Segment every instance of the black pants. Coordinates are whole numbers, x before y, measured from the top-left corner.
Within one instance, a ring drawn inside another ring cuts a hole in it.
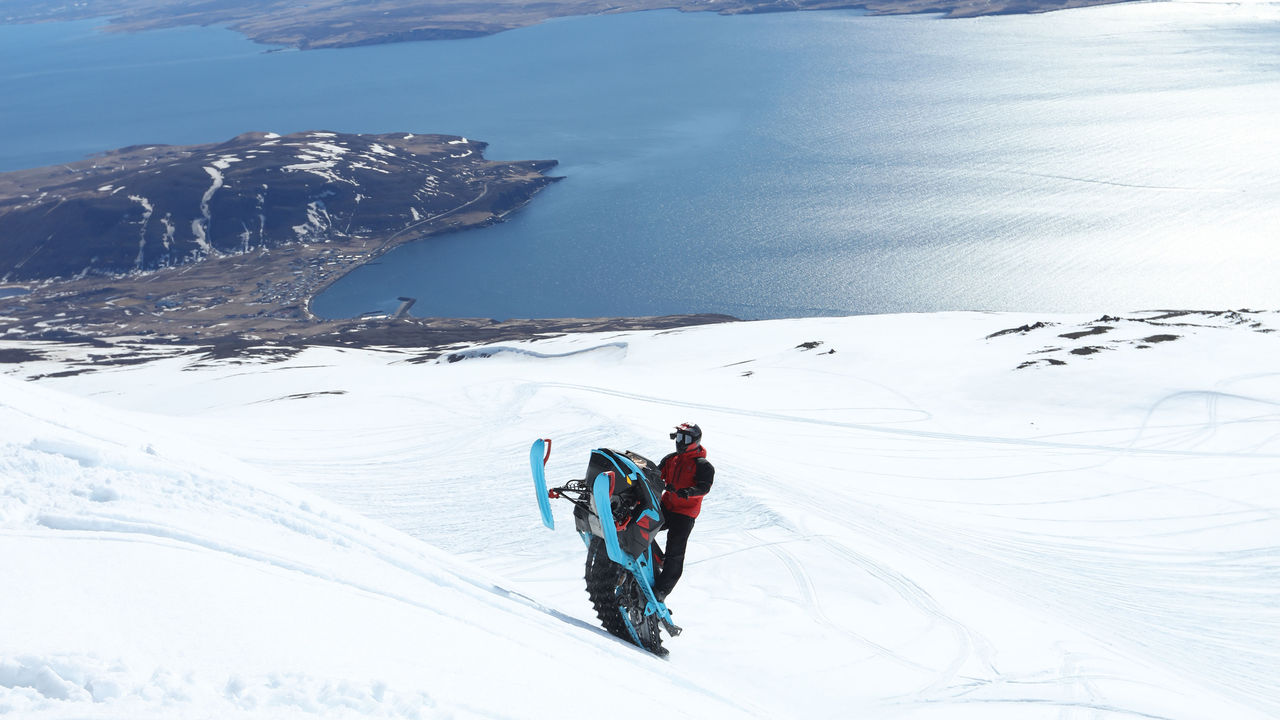
[[[687,543],[695,522],[694,518],[672,512],[666,512],[665,526],[668,531],[661,572],[656,578],[654,588],[656,593],[669,594],[682,575]]]

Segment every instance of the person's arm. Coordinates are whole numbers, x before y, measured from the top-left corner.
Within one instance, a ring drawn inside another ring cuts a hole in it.
[[[667,468],[668,464],[676,455],[676,453],[668,453],[659,463],[659,472],[664,484],[664,491],[668,492],[672,492],[670,481],[667,477]]]
[[[696,469],[694,483],[693,487],[682,489],[678,494],[682,497],[693,497],[705,495],[709,493],[714,480],[714,468],[711,463],[704,458],[698,458],[696,465]]]

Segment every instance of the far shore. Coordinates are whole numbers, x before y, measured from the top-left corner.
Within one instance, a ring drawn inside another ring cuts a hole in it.
[[[492,0],[484,5],[424,4],[408,0],[388,0],[372,5],[323,0],[302,6],[285,0],[238,0],[194,6],[184,0],[103,0],[99,2],[67,4],[38,0],[28,5],[6,9],[0,24],[8,24],[109,18],[108,30],[126,32],[185,26],[224,26],[265,45],[303,49],[339,48],[411,41],[450,40],[482,37],[563,17],[626,13],[651,10],[673,10],[734,15],[823,10],[863,10],[873,15],[938,14],[946,18],[967,18],[992,15],[1031,14],[1132,1],[1128,0],[792,0],[721,0],[713,5],[692,0],[629,0],[619,3],[596,0],[555,0],[533,4],[509,0]]]

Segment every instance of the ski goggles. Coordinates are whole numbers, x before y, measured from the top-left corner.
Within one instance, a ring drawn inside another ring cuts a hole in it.
[[[678,443],[688,445],[694,442],[693,436],[684,432],[674,432],[669,435],[669,437]]]

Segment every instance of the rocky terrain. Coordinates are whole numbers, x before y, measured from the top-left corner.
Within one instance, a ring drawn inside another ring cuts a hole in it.
[[[0,0],[0,23],[110,17],[113,29],[127,31],[187,25],[225,25],[261,43],[305,49],[352,46],[416,40],[450,39],[481,36],[530,25],[555,17],[626,12],[659,9],[677,9],[688,12],[707,11],[729,14],[861,8],[877,14],[942,13],[949,17],[1042,12],[1125,1],[1121,0],[717,0],[631,0],[621,3],[604,0],[558,0],[536,3],[501,0],[479,3],[394,0],[354,3],[337,0],[314,0],[303,4],[278,0],[231,0],[215,3],[192,3],[186,0],[81,0],[72,4],[61,0]]]
[[[1206,328],[1233,328],[1265,334],[1277,332],[1277,312],[1242,309],[1225,311],[1151,310],[1125,314],[1120,316],[1104,315],[1090,322],[1067,326],[1053,320],[1036,322],[992,333],[986,339],[1002,342],[1007,338],[1035,338],[1040,344],[1016,369],[1063,366],[1072,361],[1119,352],[1149,350],[1158,345],[1175,342]]]

